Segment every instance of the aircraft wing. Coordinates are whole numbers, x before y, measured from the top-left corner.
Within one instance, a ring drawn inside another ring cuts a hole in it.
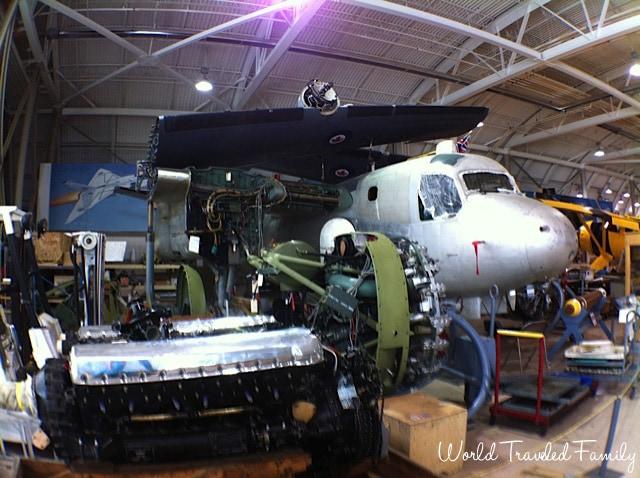
[[[578,204],[561,201],[546,199],[538,199],[543,203],[547,205],[563,211],[573,212],[582,214],[587,215],[593,215],[593,209],[589,207]]]
[[[634,217],[628,216],[624,216],[613,213],[609,213],[611,220],[612,224],[624,229],[627,229],[633,231],[640,231],[640,219]]]
[[[151,144],[150,155],[157,166],[174,168],[218,166],[236,168],[258,167],[306,178],[320,180],[324,171],[327,182],[335,171],[344,169],[352,176],[368,170],[370,157],[369,151],[358,149],[385,144],[455,137],[470,130],[486,117],[488,109],[481,107],[409,106],[348,106],[340,108],[332,116],[322,116],[318,110],[299,108],[211,113],[200,113],[176,116],[163,116],[158,119]],[[382,158],[390,162],[397,162],[401,157]],[[344,175],[336,175],[338,179],[345,179],[344,171],[339,171]]]
[[[608,220],[611,224],[623,229],[635,231],[640,231],[640,218],[625,216],[610,212],[585,206],[578,204],[560,201],[545,199],[539,199],[543,203],[567,213],[573,213],[588,216],[593,216]]]

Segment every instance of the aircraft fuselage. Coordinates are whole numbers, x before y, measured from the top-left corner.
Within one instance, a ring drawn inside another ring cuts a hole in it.
[[[440,154],[417,157],[364,175],[351,182],[353,205],[342,217],[349,219],[358,231],[379,231],[392,236],[405,236],[427,247],[429,255],[440,262],[439,280],[445,284],[447,295],[451,297],[471,297],[486,296],[492,285],[496,284],[503,291],[520,287],[530,283],[554,277],[563,272],[577,252],[577,241],[574,228],[562,213],[522,194],[508,171],[497,162],[485,157],[468,154]]]

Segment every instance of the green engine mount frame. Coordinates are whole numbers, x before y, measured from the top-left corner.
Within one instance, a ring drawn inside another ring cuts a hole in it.
[[[367,316],[366,324],[377,332],[377,339],[366,344],[367,348],[375,348],[374,358],[385,388],[389,391],[402,383],[406,371],[411,333],[409,320],[410,314],[408,289],[403,265],[395,244],[388,237],[380,233],[352,233],[365,238],[365,248],[372,261],[375,278],[377,305],[376,317]],[[308,258],[317,255],[311,245],[300,241],[291,241],[278,245],[273,250],[260,250],[260,256],[248,255],[248,262],[255,268],[273,281],[279,284],[282,290],[301,290],[306,288],[319,296],[321,301],[327,297],[327,285],[321,279],[326,266],[324,262]]]

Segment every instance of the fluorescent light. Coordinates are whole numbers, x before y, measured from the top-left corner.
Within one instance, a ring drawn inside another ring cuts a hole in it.
[[[477,128],[483,127],[484,126],[484,122],[480,121],[477,125]]]
[[[201,92],[208,92],[212,90],[213,86],[211,82],[205,79],[203,79],[199,81],[195,84],[196,91],[197,90]]]
[[[575,196],[578,198],[583,198],[583,194],[579,193]]]
[[[602,157],[605,156],[605,152],[601,149],[599,149],[594,152],[594,156],[598,157]]]
[[[625,192],[623,195],[624,198],[628,198],[630,197],[630,193],[629,192]]]
[[[612,194],[613,191],[609,188],[606,188],[605,192],[604,190],[605,194]]]

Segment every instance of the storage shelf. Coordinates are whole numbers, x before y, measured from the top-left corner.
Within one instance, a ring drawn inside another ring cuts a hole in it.
[[[105,269],[110,270],[120,269],[125,270],[146,270],[146,264],[117,263],[105,263]],[[40,263],[38,267],[44,270],[70,270],[74,267],[70,264]],[[178,270],[181,266],[177,264],[154,264],[154,270],[160,271],[167,270]]]

